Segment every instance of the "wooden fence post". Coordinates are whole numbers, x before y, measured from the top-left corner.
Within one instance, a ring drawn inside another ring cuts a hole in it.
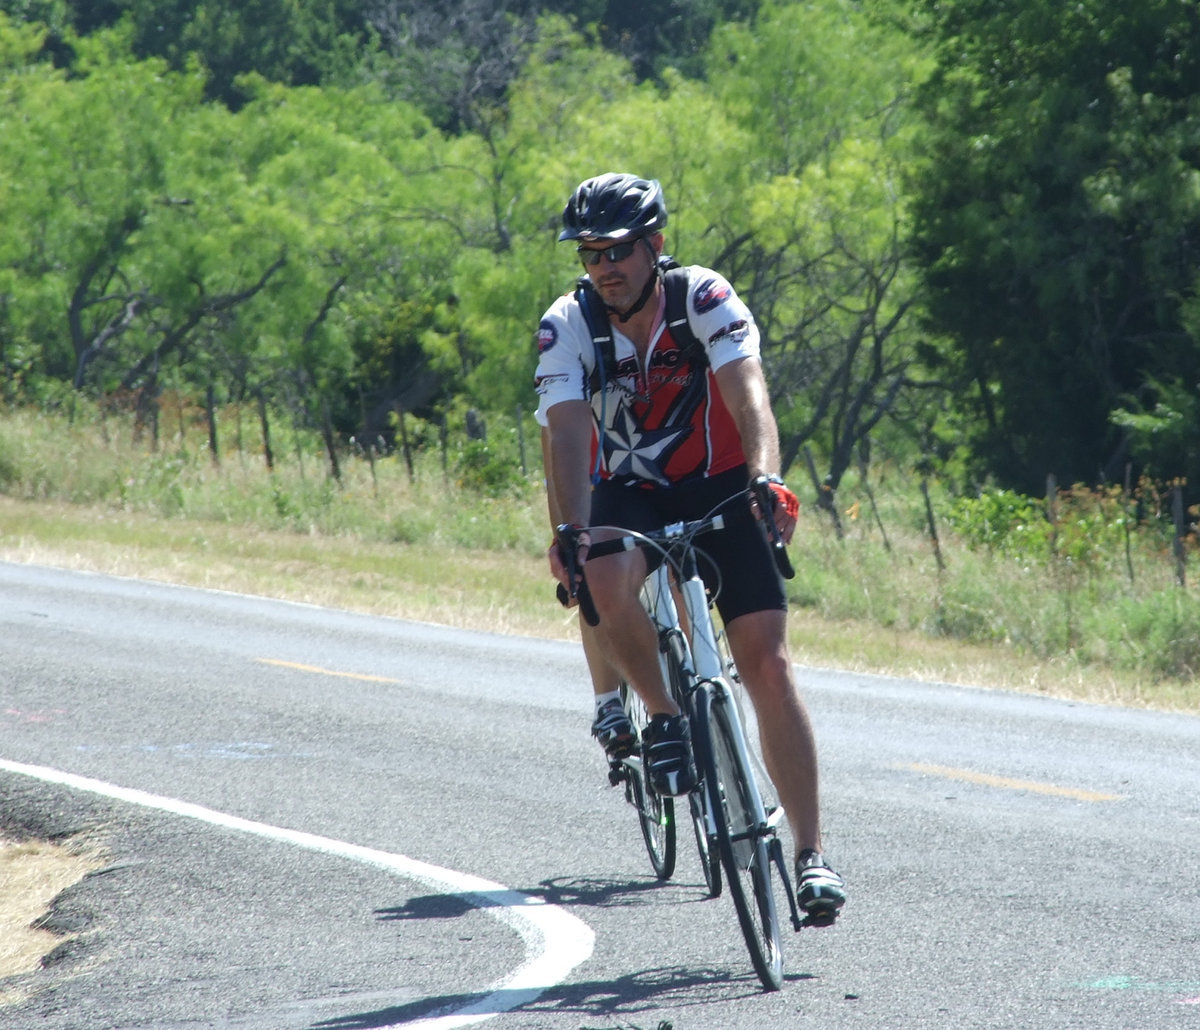
[[[522,414],[522,409],[519,404],[516,409],[516,426],[518,439],[519,459],[522,476],[527,476],[528,472]]]
[[[341,474],[329,404],[327,398],[323,397],[321,403],[321,431],[333,479],[340,485],[342,481]]]
[[[1058,513],[1057,508],[1057,483],[1055,474],[1051,473],[1047,475],[1046,498],[1046,516],[1051,525],[1050,547],[1052,556],[1057,554]]]
[[[257,404],[262,436],[264,459],[269,472],[274,473],[275,463],[271,440],[267,407],[263,393],[261,389],[256,392]]]
[[[376,462],[376,450],[375,443],[376,437],[371,434],[369,427],[369,421],[363,388],[360,383],[358,390],[360,405],[360,415],[362,426],[362,440],[365,445],[373,487],[373,494],[377,499],[379,495]]]
[[[938,566],[939,572],[944,572],[946,567],[940,548],[940,543],[926,480],[923,478],[920,483],[920,487],[924,500],[927,521],[934,553]]]
[[[1131,463],[1126,463],[1125,470],[1123,500],[1123,510],[1124,516],[1123,523],[1126,566],[1130,582],[1132,585],[1135,577],[1131,553],[1132,530],[1131,525],[1132,520],[1131,471]]]
[[[214,465],[220,465],[217,424],[216,420],[214,388],[210,384],[206,390],[206,409],[208,424],[208,443],[211,460]]]
[[[814,461],[810,450],[806,444],[803,449],[809,474],[815,491],[818,509],[826,511],[832,520],[838,540],[844,539],[844,531],[837,510],[832,488],[818,479]]]
[[[401,441],[401,445],[410,484],[415,482],[413,458],[406,426],[405,410],[398,401],[395,406]]]
[[[1175,531],[1173,546],[1176,565],[1176,572],[1178,584],[1182,588],[1186,588],[1186,553],[1184,542],[1187,527],[1184,519],[1183,488],[1177,481],[1173,488],[1172,506]]]
[[[883,543],[886,551],[890,554],[892,549],[874,497],[873,492],[869,485],[868,478],[869,461],[866,453],[867,441],[859,451],[859,468],[862,485],[868,497],[874,519],[881,533]]]
[[[448,481],[449,477],[448,472],[448,431],[447,420],[444,412],[440,417],[439,433],[440,437],[441,461],[444,480]]]

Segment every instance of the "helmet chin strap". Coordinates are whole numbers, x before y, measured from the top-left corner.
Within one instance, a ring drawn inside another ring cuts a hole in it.
[[[654,262],[652,274],[648,278],[646,284],[639,297],[631,307],[624,312],[610,305],[605,305],[608,311],[616,315],[620,323],[624,324],[644,307],[653,293],[655,286],[661,277],[661,271],[658,265],[657,257],[650,242],[643,235],[642,240],[650,251]]]

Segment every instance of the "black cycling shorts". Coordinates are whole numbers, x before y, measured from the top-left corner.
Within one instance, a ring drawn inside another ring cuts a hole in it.
[[[693,480],[668,487],[647,487],[636,481],[603,480],[593,487],[590,519],[593,526],[612,526],[644,532],[676,522],[703,518],[740,490],[740,497],[720,509],[725,517],[725,527],[697,538],[700,573],[709,591],[715,594],[717,608],[726,625],[739,616],[759,611],[788,609],[783,580],[774,561],[764,528],[752,512],[747,493],[748,471],[745,465],[709,478]],[[653,551],[647,551],[647,558],[652,560]]]

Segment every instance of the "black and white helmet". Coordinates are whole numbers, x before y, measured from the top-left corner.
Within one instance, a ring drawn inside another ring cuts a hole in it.
[[[656,180],[646,180],[630,174],[609,173],[586,180],[578,186],[564,209],[562,217],[564,227],[557,240],[614,240],[647,235],[658,231],[667,224],[667,212],[660,183]]]

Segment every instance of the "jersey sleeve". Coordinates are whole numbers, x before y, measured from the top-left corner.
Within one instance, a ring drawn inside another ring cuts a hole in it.
[[[698,266],[689,268],[688,315],[693,332],[706,348],[710,365],[714,370],[734,360],[744,357],[760,358],[760,335],[752,314],[747,305],[738,296],[729,282],[717,272]]]
[[[572,294],[567,294],[557,300],[544,314],[539,324],[537,335],[538,362],[535,374],[535,387],[538,397],[536,417],[541,426],[547,425],[547,411],[555,404],[565,400],[590,400],[589,382],[594,363],[591,338],[582,313]]]

